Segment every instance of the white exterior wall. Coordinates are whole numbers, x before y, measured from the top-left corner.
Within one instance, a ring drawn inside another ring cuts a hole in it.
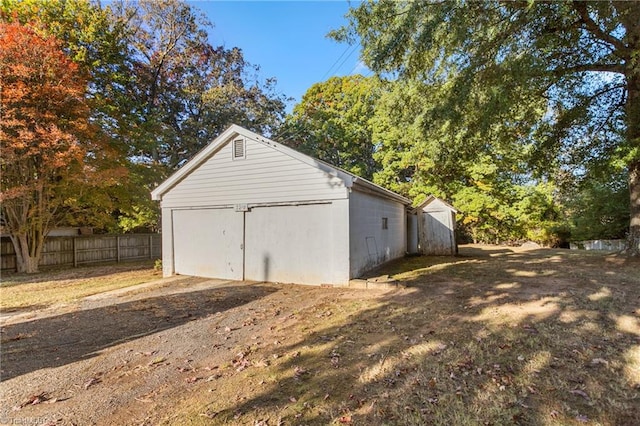
[[[349,280],[349,206],[348,191],[343,180],[278,150],[276,146],[267,146],[246,137],[246,158],[232,159],[232,141],[239,138],[233,138],[207,160],[162,195],[163,261],[163,276],[170,276],[177,273],[218,278],[321,284],[347,285]],[[236,257],[227,259],[226,251],[237,245],[243,250],[242,275],[237,276]],[[237,212],[235,208],[239,204],[246,204],[249,211]],[[230,236],[234,236],[229,247],[224,244]],[[226,213],[233,214],[235,219],[230,221]]]
[[[419,235],[420,253],[427,255],[453,255],[457,254],[457,245],[455,239],[456,213],[449,206],[438,199],[435,199],[426,206],[419,215],[420,219],[418,225]]]
[[[405,206],[398,202],[361,192],[357,190],[353,190],[350,195],[349,215],[350,277],[356,278],[366,271],[384,262],[403,256],[407,249],[406,236],[406,217]],[[382,217],[387,217],[388,229],[382,229]]]
[[[414,254],[419,253],[418,223],[418,214],[407,214],[407,252],[410,254]]]
[[[349,280],[348,199],[322,204],[295,206],[256,207],[245,213],[245,279],[249,280],[293,283],[347,285]]]
[[[166,208],[162,208],[161,215],[162,237],[162,264],[163,276],[167,277],[171,276],[175,274],[173,258],[174,260],[173,237],[173,222],[171,209]]]
[[[315,200],[326,200],[347,198],[347,190],[342,180],[278,151],[276,147],[266,146],[246,137],[246,159],[232,159],[232,143],[227,143],[211,157],[162,196],[162,208],[219,206],[246,203],[270,203]]]

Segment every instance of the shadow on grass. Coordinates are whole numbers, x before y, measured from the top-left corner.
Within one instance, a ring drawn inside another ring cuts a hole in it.
[[[33,274],[19,273],[11,271],[3,271],[1,275],[2,279],[1,287],[5,288],[23,284],[44,282],[69,280],[73,279],[96,278],[110,275],[115,273],[151,269],[154,267],[154,260],[135,261],[111,262],[98,264],[82,265],[74,268],[72,265],[41,267],[40,271]]]
[[[149,298],[30,321],[3,327],[1,348],[2,370],[0,376],[3,381],[41,369],[61,366],[95,356],[100,350],[164,330],[254,301],[276,291],[276,288],[246,285],[233,285],[229,286]]]
[[[579,424],[629,425],[640,424],[640,281],[636,261],[600,255],[581,256],[564,250],[468,252],[457,258],[410,258],[387,267],[388,274],[397,274],[410,288],[386,294],[377,307],[355,310],[338,321],[332,316],[286,331],[291,335],[306,333],[298,342],[277,350],[285,356],[273,365],[260,390],[238,402],[223,404],[215,399],[202,409],[218,424],[235,423],[348,424]],[[314,317],[312,311],[300,314]],[[248,380],[246,389],[254,387]]]

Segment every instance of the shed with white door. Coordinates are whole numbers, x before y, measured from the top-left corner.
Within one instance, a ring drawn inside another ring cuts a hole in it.
[[[152,192],[152,199],[162,202],[163,276],[179,274],[228,279],[313,284],[347,285],[349,280],[386,261],[403,256],[407,246],[406,211],[411,201],[391,191],[238,126],[234,124]]]
[[[416,207],[413,211],[417,219],[418,249],[419,253],[426,255],[456,255],[458,251],[455,232],[456,226],[456,216],[457,210],[449,204],[442,200],[430,194],[424,202]]]

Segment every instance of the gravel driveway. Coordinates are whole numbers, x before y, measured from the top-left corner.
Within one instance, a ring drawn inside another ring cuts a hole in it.
[[[217,368],[236,357],[239,345],[249,341],[259,346],[275,340],[286,340],[286,336],[279,335],[278,326],[294,319],[292,314],[346,290],[305,286],[234,282],[188,277],[177,277],[84,298],[79,305],[54,307],[41,311],[2,317],[2,382],[0,386],[0,424],[155,424],[184,390],[197,380],[215,380]]]

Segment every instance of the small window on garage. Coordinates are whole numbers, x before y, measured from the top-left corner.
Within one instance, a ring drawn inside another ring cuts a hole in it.
[[[382,229],[384,230],[388,229],[388,219],[387,217],[383,217],[382,220]]]
[[[245,139],[237,139],[233,141],[233,158],[234,160],[238,159],[242,159],[246,158],[246,146]]]

